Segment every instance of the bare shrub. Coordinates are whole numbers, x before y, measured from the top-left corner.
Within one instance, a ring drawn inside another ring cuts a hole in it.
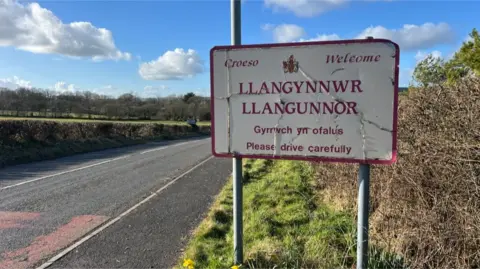
[[[407,260],[412,268],[430,268],[441,269],[464,268],[480,268],[480,83],[480,79],[473,79],[463,81],[452,87],[444,87],[440,86],[416,89],[400,100],[398,137],[399,141],[398,162],[392,166],[372,166],[371,193],[371,237],[373,242],[403,255]],[[328,202],[352,209],[356,208],[357,186],[357,165],[335,164],[316,165],[318,176],[319,186]]]

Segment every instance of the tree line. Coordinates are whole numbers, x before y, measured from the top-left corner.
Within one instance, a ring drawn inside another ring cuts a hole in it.
[[[182,121],[192,118],[202,121],[210,121],[210,97],[197,96],[193,93],[188,93],[184,95],[152,98],[142,98],[130,93],[124,94],[116,98],[87,91],[71,93],[72,92],[58,93],[48,89],[26,88],[20,88],[13,90],[0,87],[0,116],[32,117],[75,118],[130,120],[167,120]],[[453,83],[465,77],[480,75],[480,36],[475,27],[470,34],[470,39],[464,42],[460,49],[448,60],[430,55],[416,65],[413,76],[414,81],[421,86],[426,86],[445,83]]]
[[[58,93],[48,89],[28,88],[21,87],[15,90],[5,88],[0,88],[0,116],[30,117],[67,118],[77,118],[123,120],[167,120],[182,121],[192,118],[202,121],[210,121],[210,97],[197,96],[193,93],[188,93],[184,95],[150,98],[142,98],[130,93],[124,94],[116,98],[87,91],[71,93],[73,92]]]
[[[466,77],[480,76],[480,33],[474,28],[469,35],[470,38],[464,42],[458,51],[449,59],[444,59],[440,57],[435,57],[431,54],[417,64],[413,74],[413,79],[421,86],[427,86],[443,84],[452,84]]]

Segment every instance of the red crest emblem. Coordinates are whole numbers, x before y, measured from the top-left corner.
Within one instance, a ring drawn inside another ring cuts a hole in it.
[[[283,65],[284,73],[294,73],[298,72],[298,60],[297,62],[292,54],[288,59],[287,61],[283,61]]]

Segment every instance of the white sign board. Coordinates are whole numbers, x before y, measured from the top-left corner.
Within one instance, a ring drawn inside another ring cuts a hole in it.
[[[218,46],[211,50],[212,151],[216,157],[268,158],[382,164],[392,164],[396,158],[397,111],[398,97],[399,46],[391,41],[382,39],[368,39],[364,40],[351,40],[281,44],[230,46]]]

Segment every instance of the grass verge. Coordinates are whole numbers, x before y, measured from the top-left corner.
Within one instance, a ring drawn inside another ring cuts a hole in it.
[[[354,267],[356,248],[356,224],[352,212],[336,211],[321,203],[317,190],[314,169],[308,163],[287,161],[255,160],[246,160],[244,164],[244,263],[241,268],[350,268]],[[184,259],[191,259],[195,264],[194,268],[231,268],[233,264],[233,233],[232,229],[233,209],[232,185],[231,179],[218,196],[207,216],[195,231],[187,247],[176,268],[183,268]],[[369,268],[403,268],[401,258],[372,247]]]

